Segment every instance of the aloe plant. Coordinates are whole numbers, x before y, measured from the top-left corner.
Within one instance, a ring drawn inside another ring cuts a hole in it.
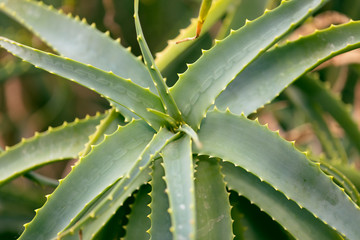
[[[39,2],[28,0],[0,0],[0,9],[27,27],[55,50],[57,54],[41,51],[0,36],[0,46],[16,56],[42,69],[75,82],[97,92],[111,103],[112,109],[102,114],[73,122],[40,134],[0,153],[0,184],[4,184],[18,176],[55,161],[79,157],[78,162],[50,195],[21,235],[20,239],[132,239],[231,239],[256,238],[257,229],[261,228],[263,216],[259,217],[258,225],[251,224],[252,213],[260,210],[247,210],[246,199],[269,215],[271,224],[278,226],[278,235],[288,239],[358,239],[360,232],[358,225],[360,221],[359,194],[351,181],[332,167],[315,162],[305,153],[299,151],[292,142],[288,142],[255,120],[251,120],[246,117],[268,103],[294,81],[331,57],[360,47],[360,20],[322,30],[291,42],[275,45],[324,4],[326,0],[299,0],[283,1],[275,10],[266,10],[263,15],[231,33],[208,50],[204,50],[201,57],[180,75],[175,85],[169,89],[161,72],[166,66],[194,43],[171,44],[154,60],[140,25],[139,0],[134,0],[134,16],[138,42],[142,53],[143,61],[105,34],[76,17],[64,14]],[[219,0],[212,3],[220,8],[210,10],[207,21],[214,24],[225,13],[231,1]],[[193,34],[194,23],[177,38],[182,39]],[[359,136],[358,129],[352,127],[353,140]],[[205,25],[203,32],[210,28]]]

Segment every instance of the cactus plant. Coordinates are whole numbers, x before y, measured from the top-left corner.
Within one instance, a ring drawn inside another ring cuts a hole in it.
[[[356,187],[347,177],[332,166],[316,162],[295,147],[294,142],[288,142],[255,120],[246,117],[271,101],[290,84],[331,57],[360,47],[360,21],[355,21],[323,30],[290,42],[280,41],[323,5],[326,0],[285,0],[274,10],[266,10],[264,14],[218,41],[185,71],[170,89],[161,72],[195,42],[173,43],[192,35],[196,21],[154,59],[149,49],[140,25],[139,0],[134,0],[134,15],[137,38],[142,53],[143,61],[105,34],[88,25],[86,21],[63,13],[41,3],[30,0],[0,0],[0,9],[31,30],[55,50],[57,54],[41,51],[0,36],[0,46],[16,56],[42,69],[75,82],[97,92],[111,103],[112,109],[104,113],[68,124],[24,140],[16,146],[7,148],[0,155],[0,185],[4,184],[18,176],[44,165],[64,159],[80,157],[72,170],[59,184],[25,229],[19,239],[119,239],[211,239],[263,239],[250,236],[252,231],[256,233],[266,215],[270,216],[269,224],[283,239],[359,239],[360,196]],[[227,0],[216,0],[206,20],[212,24],[221,17],[232,2]],[[348,125],[354,140],[360,135],[356,125]],[[325,91],[315,83],[314,91]],[[251,222],[253,216],[258,217],[258,225]],[[203,33],[210,29],[205,23]],[[333,97],[323,94],[328,100]],[[301,89],[307,88],[300,84]]]

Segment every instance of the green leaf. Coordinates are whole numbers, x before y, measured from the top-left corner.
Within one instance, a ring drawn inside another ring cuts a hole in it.
[[[294,202],[287,199],[284,195],[273,188],[250,173],[241,168],[237,167],[230,163],[226,162],[222,164],[222,172],[224,173],[227,186],[232,190],[234,190],[249,199],[267,213],[275,220],[280,223],[283,227],[297,239],[307,240],[318,239],[343,239],[333,230],[305,209],[300,207]]]
[[[150,168],[146,167],[147,168],[142,169],[138,175],[134,178],[131,181],[127,186],[122,185],[118,184],[122,181],[117,182],[111,190],[104,198],[101,198],[99,202],[96,202],[96,205],[86,211],[86,215],[74,224],[70,225],[66,228],[62,232],[58,233],[58,238],[62,240],[78,240],[78,234],[82,236],[85,239],[91,239],[100,234],[105,226],[112,218],[116,213],[125,203],[128,198],[132,195],[134,191],[139,190],[140,187],[148,182],[150,178]]]
[[[24,176],[25,177],[30,180],[38,184],[43,187],[48,186],[54,188],[56,188],[59,184],[60,183],[56,180],[55,179],[44,176],[35,172],[30,171],[30,172],[25,173]]]
[[[334,164],[333,166],[340,171],[348,178],[349,178],[351,182],[355,185],[358,190],[360,191],[360,171],[354,164],[352,165],[347,165],[336,163],[338,164]]]
[[[111,71],[125,79],[130,79],[135,83],[145,88],[149,88],[155,94],[156,90],[148,73],[141,60],[132,55],[130,49],[126,49],[121,46],[119,38],[116,42],[110,37],[108,32],[104,34],[97,30],[94,25],[89,26],[84,18],[81,22],[79,17],[72,18],[70,14],[66,16],[61,11],[58,11],[51,6],[47,6],[40,2],[25,0],[0,0],[0,9],[19,22],[33,32],[61,55],[86,64],[90,64],[97,68],[107,71]],[[137,116],[119,104],[111,102],[128,120]]]
[[[132,204],[131,208],[131,212],[129,217],[129,221],[126,227],[126,234],[124,238],[126,240],[145,240],[149,239],[149,233],[146,232],[150,227],[150,219],[147,217],[150,213],[150,209],[148,206],[151,200],[148,194],[151,188],[150,185],[143,185],[135,195],[135,200],[134,204]]]
[[[159,98],[147,89],[142,88],[128,80],[119,77],[110,72],[105,72],[97,68],[74,61],[70,59],[55,55],[34,49],[4,38],[0,38],[0,46],[1,46],[22,59],[29,62],[38,67],[46,70],[50,72],[76,82],[102,94],[107,98],[112,100],[120,104],[136,114],[143,118],[152,126],[156,129],[158,129],[162,123],[157,116],[147,111],[146,108],[152,108],[163,112],[163,108]]]
[[[131,168],[141,152],[149,142],[154,134],[153,130],[146,125],[143,121],[134,121],[124,127],[120,127],[114,134],[107,136],[103,142],[97,146],[77,164],[66,178],[60,182],[59,187],[49,196],[45,205],[39,210],[31,223],[27,226],[20,239],[29,239],[48,240],[56,237],[58,232],[65,228],[76,215],[79,212],[94,198],[102,191],[127,173]]]
[[[160,52],[156,54],[155,62],[161,72],[173,62],[177,60],[182,53],[183,53],[193,45],[195,44],[195,41],[190,41],[179,44],[176,44],[177,41],[190,37],[194,36],[196,29],[197,19],[192,19],[190,25],[185,29],[181,30],[179,35],[174,39],[168,42],[168,44],[165,49]],[[200,37],[210,29],[225,13],[228,9],[229,5],[234,1],[232,0],[218,0],[213,2],[212,7],[209,12],[206,20],[203,26],[202,32]]]
[[[116,211],[131,194],[133,191],[137,190],[140,186],[148,181],[150,177],[150,170],[149,166],[154,158],[171,140],[179,135],[171,132],[164,128],[160,128],[162,129],[158,132],[144,149],[138,157],[136,161],[132,160],[133,165],[123,178],[116,183],[107,197],[97,204],[87,215],[83,217],[71,227],[65,229],[60,235],[62,239],[73,239],[74,235],[73,234],[81,230],[85,239],[89,239],[97,233],[112,216]]]
[[[360,22],[351,22],[346,24],[337,26],[333,26],[326,30],[319,31],[314,34],[307,36],[293,42],[289,42],[266,53],[251,64],[241,73],[237,77],[228,87],[216,100],[216,106],[223,111],[228,107],[232,113],[239,114],[243,113],[246,115],[250,114],[260,107],[269,102],[291,83],[300,76],[332,57],[344,52],[360,47]]]
[[[267,12],[261,17],[252,22],[248,22],[245,26],[236,31],[233,31],[226,39],[217,42],[215,46],[210,50],[205,52],[194,64],[190,65],[188,69],[185,73],[180,75],[178,82],[171,88],[171,92],[181,112],[186,123],[195,129],[197,128],[205,114],[207,109],[214,103],[216,98],[236,76],[240,72],[248,65],[276,42],[285,34],[294,28],[298,22],[311,14],[321,5],[326,1],[322,0],[293,0],[291,1],[283,1],[281,6],[271,11]]]
[[[223,239],[221,240],[233,239],[232,226],[232,221],[230,211],[229,195],[226,190],[226,187],[222,173],[220,171],[219,159],[208,158],[207,156],[199,156],[195,173],[195,187],[196,209],[196,239],[213,240]]]
[[[238,29],[245,24],[247,20],[252,20],[257,18],[263,14],[267,4],[269,0],[238,0],[232,2],[232,5],[223,21],[223,24],[217,34],[217,39],[222,39],[229,35],[232,29]]]
[[[154,82],[154,84],[158,91],[161,100],[165,109],[169,116],[175,119],[176,121],[181,122],[182,118],[181,119],[181,114],[173,99],[167,86],[159,70],[155,64],[153,57],[147,44],[141,27],[138,10],[139,8],[139,0],[134,0],[134,11],[135,25],[137,36],[137,40],[143,55],[145,64]]]
[[[193,142],[197,145],[198,148],[201,148],[201,142],[200,142],[197,134],[191,127],[186,124],[182,124],[177,130],[181,132],[183,132],[190,136],[191,137]]]
[[[175,240],[188,239],[195,239],[195,232],[196,228],[195,219],[195,206],[193,163],[191,149],[191,140],[188,135],[184,135],[178,140],[171,143],[164,149],[162,153],[165,171],[165,180],[168,188],[167,192],[169,197],[170,207],[169,211],[172,222],[172,226],[170,230],[173,234]]]
[[[124,203],[116,212],[113,216],[99,232],[94,236],[93,240],[99,240],[110,239],[114,240],[116,239],[120,239],[125,236],[125,227],[128,221],[126,217],[126,215],[130,213],[130,209],[129,205],[133,202],[133,198],[129,197]],[[116,231],[113,230],[116,229]]]
[[[360,205],[360,194],[356,187],[345,175],[330,164],[323,161],[321,161],[320,166],[323,172],[333,177],[334,181],[342,187],[344,188],[344,190],[359,207]]]
[[[163,178],[165,173],[162,164],[162,160],[155,161],[153,166],[151,186],[152,186],[152,190],[150,194],[152,200],[150,204],[151,212],[150,216],[151,223],[151,227],[149,231],[150,235],[150,239],[155,240],[159,239],[168,240],[172,240],[173,238],[171,231],[170,233],[171,224],[171,220],[170,216],[168,212],[169,206],[169,201],[168,196],[165,191],[166,191],[166,184]]]
[[[256,240],[279,240],[277,239],[286,240],[292,240],[294,239],[290,234],[286,232],[282,226],[275,221],[268,215],[260,209],[260,208],[244,197],[239,195],[237,192],[232,191],[230,194],[230,201],[232,208],[232,217],[234,220],[233,224],[234,234],[235,235],[234,240],[249,240],[247,239]]]
[[[200,150],[196,150],[196,152],[225,159],[241,167],[259,177],[260,180],[268,182],[272,187],[284,193],[286,197],[296,202],[302,207],[306,208],[313,214],[349,239],[356,239],[360,234],[360,229],[357,224],[360,220],[360,208],[337,186],[332,181],[332,180],[321,171],[318,165],[308,160],[304,154],[295,149],[294,145],[280,138],[278,134],[270,131],[264,126],[260,126],[257,122],[248,120],[243,116],[235,116],[229,112],[225,113],[215,111],[208,114],[202,125],[198,135],[204,147]]]
[[[149,74],[141,61],[132,55],[130,51],[121,46],[119,41],[115,41],[110,38],[108,34],[104,34],[97,30],[94,25],[89,26],[84,18],[81,22],[78,17],[72,19],[71,15],[65,15],[60,11],[55,10],[53,7],[45,5],[41,2],[26,0],[0,0],[0,9],[19,22],[37,35],[61,55],[86,64],[90,64],[97,68],[107,71],[111,71],[115,74],[124,78],[129,78],[135,83],[145,88],[149,88],[154,94],[156,91]]]
[[[105,135],[109,135],[114,133],[118,128],[119,125],[123,126],[124,125],[125,125],[121,118],[114,108],[108,110],[108,113],[106,117],[100,121],[101,122],[97,125],[96,130],[93,134],[89,136],[89,141],[85,144],[85,149],[80,152],[79,156],[83,157],[84,156],[88,153],[90,152],[92,146],[101,143],[104,139]]]
[[[163,119],[164,122],[167,127],[171,128],[175,128],[177,127],[177,123],[175,119],[174,119],[170,116],[169,115],[159,111],[149,108],[146,110],[150,112],[153,114],[154,114],[160,118]]]
[[[89,202],[86,205],[74,218],[72,218],[70,223],[64,230],[68,229],[72,227],[82,218],[90,213],[100,202],[109,197],[112,191],[116,185],[121,179],[122,178],[118,179],[113,183],[109,186],[102,190],[102,192],[100,193],[94,198]],[[142,182],[138,185],[140,186],[142,183]],[[109,223],[111,220],[110,218]],[[97,232],[100,233],[101,231]],[[132,192],[136,190],[131,191]]]
[[[87,117],[83,120],[76,119],[72,124],[65,123],[61,126],[56,128],[49,128],[49,130],[43,133],[36,133],[34,137],[28,139],[24,139],[15,146],[7,148],[6,151],[0,153],[0,185],[1,185],[31,170],[50,163],[77,157],[79,152],[84,148],[90,134],[94,132],[95,128],[104,117],[104,115],[98,115],[94,117]]]

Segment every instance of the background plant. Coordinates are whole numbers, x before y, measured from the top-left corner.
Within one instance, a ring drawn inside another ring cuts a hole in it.
[[[1,155],[2,184],[33,169],[57,161],[80,156],[80,160],[74,169],[61,183],[24,233],[23,238],[53,238],[61,230],[59,238],[98,238],[109,239],[124,236],[129,239],[186,237],[206,238],[220,236],[254,238],[264,239],[265,234],[275,238],[328,239],[345,237],[353,240],[358,236],[356,224],[359,217],[358,201],[358,172],[352,167],[358,160],[359,131],[346,108],[322,83],[337,70],[329,69],[304,76],[269,106],[273,113],[262,110],[254,114],[255,110],[271,100],[295,79],[331,57],[358,47],[358,21],[325,30],[289,43],[283,43],[282,36],[287,36],[300,22],[318,10],[325,1],[288,1],[232,34],[225,40],[217,43],[184,73],[169,93],[160,73],[168,77],[169,86],[176,81],[176,75],[188,60],[197,56],[192,53],[210,38],[205,33],[199,41],[176,46],[172,44],[156,57],[156,68],[143,35],[138,18],[136,18],[138,39],[148,71],[143,64],[106,35],[99,34],[95,29],[40,5],[27,1],[2,1],[1,9],[25,25],[40,36],[62,56],[50,55],[3,38],[0,45],[37,66],[80,83],[104,95],[125,118],[112,109],[104,114],[71,123],[24,141]],[[295,129],[289,135],[309,128],[300,121],[307,118],[320,143],[311,149],[310,161],[293,147],[256,122],[247,120],[242,113],[251,117],[272,117],[284,131]],[[226,14],[216,37],[222,38],[233,28],[242,26],[244,13],[236,10],[252,9],[246,13],[260,13],[268,2],[238,2],[231,8],[232,1],[217,1],[210,15],[204,32]],[[328,116],[323,113],[328,112],[338,123],[346,134],[338,134],[327,127]],[[208,111],[206,118],[202,121],[203,116],[218,95],[235,76],[237,77],[216,100],[217,109]],[[57,184],[31,172],[25,175],[43,184]],[[351,77],[341,88],[343,92],[352,90],[357,81]],[[194,24],[181,33],[178,40],[194,34]],[[342,191],[311,162],[315,161],[346,193]],[[94,57],[88,49],[100,50],[104,58]],[[134,115],[133,111],[144,119],[127,123]],[[256,205],[283,226],[283,229],[258,209]],[[356,94],[345,95],[348,102],[355,102]],[[190,149],[190,137],[199,144]],[[56,33],[48,30],[51,23],[56,25]],[[317,157],[320,145],[325,155]],[[278,40],[281,45],[267,51]],[[126,80],[127,78],[147,89],[141,88]],[[356,65],[350,73],[357,76]],[[157,82],[159,97],[152,81]],[[215,207],[205,208],[205,202]],[[315,19],[308,24],[316,23]]]

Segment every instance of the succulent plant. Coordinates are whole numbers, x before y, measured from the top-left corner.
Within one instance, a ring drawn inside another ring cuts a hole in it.
[[[0,0],[0,9],[28,28],[54,49],[57,54],[41,51],[0,36],[0,46],[19,58],[49,72],[73,81],[97,92],[111,103],[112,108],[104,113],[48,130],[7,149],[0,154],[0,185],[39,167],[62,159],[79,158],[72,170],[59,184],[25,229],[19,239],[119,239],[212,239],[252,239],[248,233],[262,227],[263,211],[273,219],[268,221],[272,228],[277,228],[277,238],[296,239],[357,239],[360,235],[360,196],[354,184],[330,164],[316,162],[295,147],[294,142],[288,142],[255,120],[246,117],[271,101],[291,83],[333,56],[360,47],[360,21],[354,21],[322,30],[290,42],[282,40],[308,17],[315,13],[326,1],[322,0],[298,0],[284,1],[275,9],[266,11],[262,16],[246,24],[215,43],[211,50],[204,50],[201,57],[180,75],[174,86],[169,88],[161,72],[195,42],[186,42],[176,45],[177,41],[193,35],[196,22],[186,29],[161,53],[154,59],[150,51],[141,28],[138,10],[140,0],[134,0],[134,16],[138,42],[142,53],[143,61],[121,46],[120,41],[111,39],[108,33],[103,34],[84,20],[64,14],[39,2],[27,0]],[[219,0],[214,2],[204,26],[203,33],[222,16],[232,1]],[[349,120],[348,131],[355,143],[360,135],[359,131],[345,110],[340,118]],[[317,80],[306,78],[300,88],[326,92]],[[329,94],[320,99],[334,99]],[[259,222],[250,224],[253,217]]]

